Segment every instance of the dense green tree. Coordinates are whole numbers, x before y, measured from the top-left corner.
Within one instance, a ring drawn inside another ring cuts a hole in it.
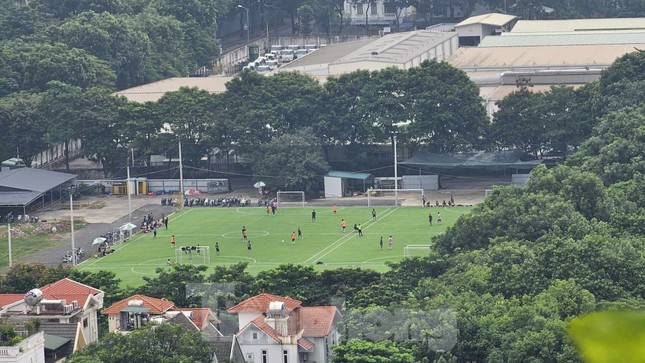
[[[493,116],[493,121],[488,139],[492,143],[500,147],[510,147],[522,149],[528,152],[537,153],[545,149],[547,142],[547,129],[545,124],[542,120],[541,111],[545,97],[544,93],[534,93],[525,88],[522,88],[510,94],[496,104],[500,108]]]
[[[323,160],[321,146],[310,128],[303,128],[288,134],[277,137],[268,143],[259,146],[253,154],[252,170],[257,178],[267,180],[268,185],[286,190],[302,190],[307,191],[318,190],[323,175],[329,170],[329,165]]]
[[[176,139],[182,142],[183,156],[187,161],[195,167],[199,166],[203,157],[209,155],[212,148],[212,127],[215,116],[211,108],[212,96],[209,92],[195,88],[189,88],[183,87],[179,91],[167,93],[157,102],[156,109],[157,114],[167,131],[172,132]]]
[[[608,200],[608,209],[612,211],[610,218],[611,223],[618,230],[636,234],[645,235],[645,178],[644,174],[638,173],[629,181],[612,184],[607,190]]]
[[[127,334],[110,333],[99,341],[91,344],[73,354],[67,361],[71,363],[81,363],[96,362],[109,363],[126,362],[159,363],[184,362],[189,363],[211,362],[213,358],[213,348],[209,342],[205,341],[199,333],[191,332],[176,324],[164,324],[156,325],[152,324]]]
[[[381,274],[369,269],[353,268],[341,268],[333,270],[323,270],[320,274],[321,285],[325,292],[323,299],[320,303],[320,305],[328,304],[341,305],[344,301],[352,299],[358,291],[371,288],[371,286],[378,283],[381,278]]]
[[[414,363],[414,358],[411,351],[394,342],[390,341],[371,342],[356,339],[352,339],[334,348],[334,357],[332,363]]]
[[[42,100],[39,94],[16,93],[8,97],[0,99],[0,124],[5,132],[0,136],[0,140],[4,139],[2,145],[2,154],[8,157],[12,157],[19,156],[29,165],[34,154],[35,154],[46,148],[47,144],[42,136],[47,132],[47,124],[43,122],[42,115],[40,108]]]
[[[288,264],[283,264],[276,268],[258,273],[257,278],[257,284],[259,288],[270,293],[282,296],[287,296],[302,301],[304,306],[312,305],[320,301],[323,293],[318,272],[311,266]]]
[[[119,89],[131,87],[151,80],[145,78],[144,62],[151,52],[150,40],[147,34],[139,30],[132,18],[124,15],[114,15],[107,13],[98,13],[91,11],[86,11],[66,20],[56,29],[58,39],[72,48],[80,48],[110,63],[117,76],[116,84]]]
[[[198,295],[189,295],[187,289],[187,285],[193,283],[205,283],[205,278],[204,273],[209,267],[202,265],[175,264],[169,269],[158,268],[156,272],[158,276],[154,277],[143,276],[145,283],[139,289],[139,293],[158,298],[165,298],[173,302],[179,307],[196,307],[200,306],[202,296]]]
[[[242,262],[226,266],[220,265],[216,266],[212,274],[208,278],[209,282],[220,284],[232,284],[234,289],[233,295],[238,298],[242,299],[247,298],[258,292],[257,282],[254,276],[245,270],[249,267],[247,262]]]
[[[464,72],[453,67],[446,62],[426,61],[419,67],[414,67],[407,70],[407,93],[412,100],[412,107],[409,118],[412,122],[408,128],[410,136],[414,138],[416,143],[423,143],[440,152],[448,152],[469,149],[479,146],[480,140],[487,130],[489,123],[476,85],[468,78]]]
[[[573,155],[568,161],[568,165],[576,166],[599,175],[605,184],[609,184],[632,179],[636,173],[645,173],[645,161],[642,156],[645,151],[645,107],[627,108],[619,111],[611,112],[602,118],[596,127],[593,136],[583,144],[579,152]]]

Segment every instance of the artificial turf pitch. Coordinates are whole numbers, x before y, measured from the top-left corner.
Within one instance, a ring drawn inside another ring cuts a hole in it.
[[[170,216],[169,230],[159,229],[156,239],[150,234],[139,233],[131,239],[114,247],[115,252],[102,258],[90,258],[79,265],[78,269],[90,271],[106,270],[113,271],[127,285],[140,285],[143,277],[156,275],[155,269],[160,267],[167,268],[167,259],[175,260],[175,248],[182,246],[210,246],[210,267],[241,262],[249,262],[248,271],[253,274],[286,263],[312,265],[319,269],[330,269],[342,267],[361,267],[383,272],[387,270],[386,261],[400,261],[404,256],[404,246],[409,245],[430,245],[432,236],[443,233],[447,227],[453,225],[457,218],[469,211],[469,207],[428,208],[426,207],[376,207],[377,217],[374,221],[371,214],[372,208],[362,207],[339,207],[335,215],[330,207],[280,208],[275,215],[267,215],[265,208],[253,207],[230,208],[202,207],[186,208]],[[247,243],[242,240],[242,226],[247,228],[248,237],[252,245],[252,252],[247,252]],[[304,238],[291,242],[291,235],[300,226]],[[353,229],[354,223],[362,224],[364,237],[359,237]],[[344,218],[347,222],[347,230],[343,233],[340,222]],[[388,249],[388,238],[391,234],[393,239],[393,249]],[[171,235],[175,235],[176,247],[172,248],[170,243]],[[311,221],[312,209],[316,209],[316,222]],[[433,213],[433,225],[429,226],[428,213]],[[442,225],[437,223],[437,212],[442,214]],[[219,242],[220,256],[216,255],[215,242]],[[422,250],[413,250],[415,255],[427,254]],[[379,238],[383,237],[383,250],[379,245]],[[200,259],[193,258],[193,263],[198,264]]]

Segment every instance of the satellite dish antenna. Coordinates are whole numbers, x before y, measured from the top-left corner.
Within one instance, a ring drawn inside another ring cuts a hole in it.
[[[42,300],[43,296],[42,290],[38,289],[33,289],[31,290],[25,294],[24,299],[25,303],[30,306],[34,306],[38,304]]]

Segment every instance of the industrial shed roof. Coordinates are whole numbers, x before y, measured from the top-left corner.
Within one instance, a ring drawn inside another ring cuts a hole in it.
[[[211,77],[175,77],[123,90],[119,91],[114,94],[124,96],[129,100],[137,102],[153,102],[158,100],[166,93],[176,91],[183,87],[194,87],[205,90],[212,93],[222,93],[226,91],[226,84],[234,77],[228,77],[215,76]]]
[[[470,17],[457,24],[456,27],[458,27],[475,24],[481,24],[497,26],[503,26],[518,18],[515,16],[511,15],[496,13],[489,13]]]
[[[458,35],[453,32],[436,32],[425,30],[417,30],[419,31],[406,32],[391,34],[377,39],[337,60],[334,64],[366,61],[396,64],[403,64],[410,61],[431,49],[452,38]]]
[[[577,31],[575,32],[598,30],[610,31],[615,30],[624,30],[645,29],[645,17],[641,18],[609,18],[554,20],[519,20],[512,29],[512,33],[562,32]]]
[[[493,47],[461,48],[448,59],[449,63],[457,68],[467,71],[506,70],[545,69],[560,69],[588,67],[608,67],[618,58],[628,53],[635,51],[635,48],[645,48],[645,44],[621,44],[617,45],[574,45],[565,47],[557,46],[511,47]]]
[[[506,47],[529,46],[558,46],[581,45],[601,45],[624,44],[645,44],[645,31],[639,32],[622,32],[597,33],[599,32],[586,33],[575,32],[561,33],[543,33],[539,34],[523,33],[507,36],[489,36],[484,38],[479,45],[479,47]],[[507,35],[513,33],[503,33]]]

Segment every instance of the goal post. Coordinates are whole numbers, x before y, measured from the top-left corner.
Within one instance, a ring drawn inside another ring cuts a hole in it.
[[[182,246],[175,249],[175,262],[179,264],[185,264],[210,265],[210,250],[209,246]]]
[[[422,206],[424,193],[424,189],[399,189],[395,191],[394,189],[368,189],[366,192],[368,207],[379,205],[413,206]]]
[[[305,205],[305,193],[302,191],[277,191],[277,206],[280,207],[289,207],[287,206],[304,207]]]
[[[404,247],[404,257],[412,257],[416,256],[421,257],[426,257],[430,254],[432,245],[427,244],[427,245],[416,244],[414,245],[408,245]]]

